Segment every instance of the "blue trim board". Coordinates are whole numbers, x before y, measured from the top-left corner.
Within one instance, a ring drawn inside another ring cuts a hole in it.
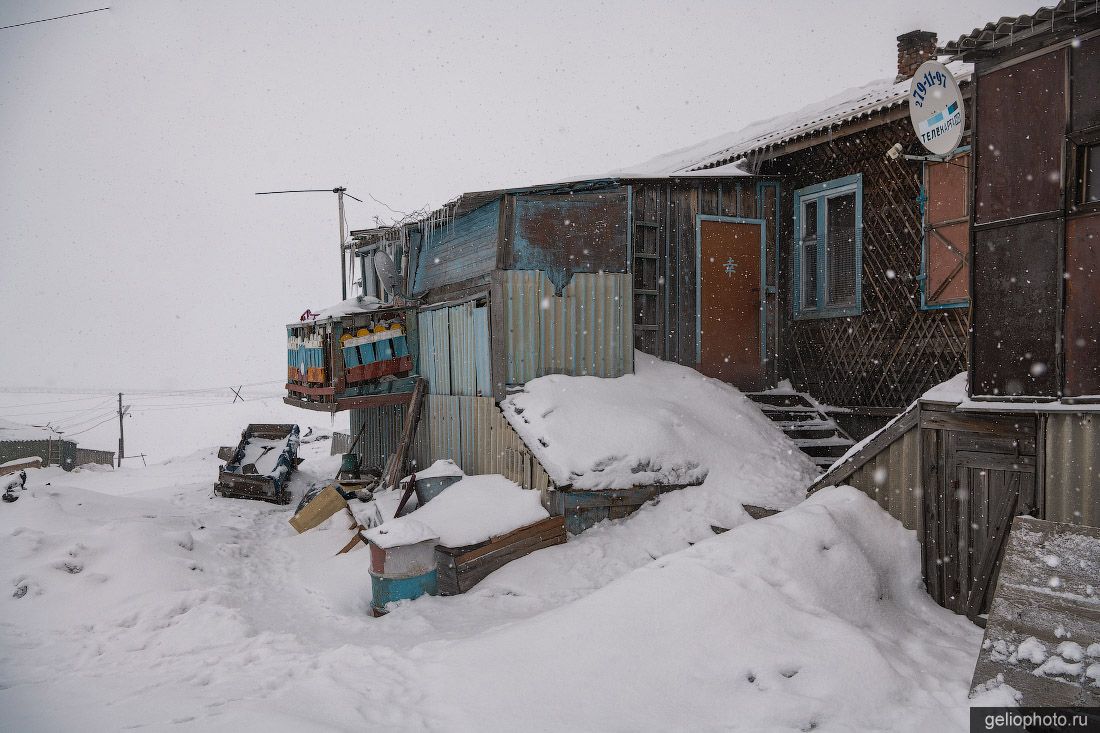
[[[775,255],[774,270],[776,278],[775,294],[776,302],[777,326],[778,322],[779,297],[778,290],[780,247],[779,219],[781,215],[781,186],[779,182],[772,182],[758,181],[757,186],[757,201],[758,213],[762,213],[763,201],[763,191],[767,188],[774,188],[775,193],[774,214],[772,223]],[[768,360],[767,319],[767,273],[764,264],[766,253],[766,248],[762,250],[761,283],[761,292],[763,308],[761,319],[761,362],[766,365]]]
[[[696,364],[701,362],[701,292],[702,288],[701,273],[701,223],[706,221],[760,225],[760,259],[759,263],[761,281],[759,310],[761,325],[766,321],[765,313],[766,301],[766,258],[767,224],[764,219],[719,216],[697,214],[695,218],[696,270],[695,295],[696,317]],[[762,358],[761,364],[765,365]]]
[[[794,191],[793,267],[793,288],[792,317],[796,320],[845,317],[860,315],[862,311],[862,239],[863,229],[862,206],[862,174],[856,174],[806,187]],[[845,307],[824,307],[826,278],[819,275],[826,269],[826,206],[818,206],[817,217],[818,242],[817,247],[817,262],[818,272],[816,292],[818,307],[811,310],[803,310],[801,306],[801,215],[804,200],[822,200],[851,192],[855,193],[856,212],[855,257],[854,271],[855,275],[855,305]]]
[[[920,311],[933,311],[969,307],[969,297],[947,303],[928,305],[927,299],[928,264],[927,260],[928,244],[927,209],[926,205],[927,160],[922,160],[921,167],[921,186],[918,200],[920,208],[921,220],[921,263],[918,278],[920,297]],[[958,148],[952,152],[952,158],[970,152],[971,146],[967,145]]]

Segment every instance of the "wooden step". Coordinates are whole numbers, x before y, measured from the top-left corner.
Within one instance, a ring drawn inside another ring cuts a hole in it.
[[[835,425],[824,423],[820,425],[789,427],[782,428],[784,433],[789,437],[797,441],[799,439],[814,439],[837,438],[841,437]]]
[[[751,400],[762,406],[815,408],[815,406],[802,395],[798,393],[772,393],[746,393],[746,396]]]

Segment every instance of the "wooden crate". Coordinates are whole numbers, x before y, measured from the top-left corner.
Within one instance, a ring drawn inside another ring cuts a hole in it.
[[[466,592],[491,573],[510,562],[538,550],[565,543],[567,539],[563,517],[557,515],[475,545],[456,548],[437,546],[435,555],[437,564],[439,593],[444,596],[455,595]]]

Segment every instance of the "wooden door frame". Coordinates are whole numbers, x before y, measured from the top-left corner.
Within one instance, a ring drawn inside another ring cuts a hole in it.
[[[695,222],[696,274],[695,282],[696,290],[695,296],[696,316],[695,362],[697,366],[701,362],[702,340],[702,279],[701,256],[701,232],[703,222],[712,222],[759,225],[760,229],[760,255],[758,264],[760,276],[759,303],[758,311],[760,338],[760,359],[761,375],[766,385],[769,381],[767,371],[767,321],[766,314],[767,300],[767,270],[766,266],[767,224],[766,219],[696,214]]]

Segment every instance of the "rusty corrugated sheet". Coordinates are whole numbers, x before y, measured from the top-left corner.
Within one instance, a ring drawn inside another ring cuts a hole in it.
[[[526,488],[542,491],[552,486],[549,476],[505,419],[491,397],[440,395],[429,395],[425,400],[428,439],[425,448],[424,465],[445,458],[453,460],[468,474],[501,474]]]
[[[923,495],[919,472],[920,450],[919,428],[914,427],[895,440],[844,481],[868,495],[890,514],[901,522],[906,529],[922,531]]]
[[[520,384],[546,374],[557,373],[606,377],[617,377],[633,371],[632,293],[630,275],[615,273],[576,273],[560,297],[555,296],[553,286],[541,271],[506,271],[502,273],[507,383]]]
[[[1045,461],[1045,518],[1051,521],[1100,526],[1100,413],[1049,413],[1046,418]]]

